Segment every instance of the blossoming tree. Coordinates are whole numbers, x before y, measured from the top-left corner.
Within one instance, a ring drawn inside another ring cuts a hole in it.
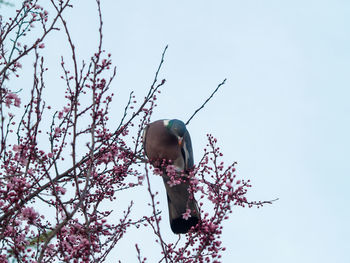
[[[45,3],[54,11],[48,12],[35,0],[25,0],[9,19],[5,19],[0,15],[0,229],[0,262],[102,262],[131,228],[151,228],[159,245],[159,262],[219,262],[222,253],[225,249],[220,239],[222,232],[222,223],[228,216],[234,206],[260,206],[268,202],[249,202],[245,196],[250,182],[236,179],[234,162],[227,166],[220,160],[222,156],[215,138],[209,134],[207,148],[191,173],[189,191],[196,196],[201,214],[201,221],[185,235],[185,242],[168,243],[159,225],[162,215],[155,200],[157,193],[152,190],[152,179],[150,173],[153,169],[144,156],[142,144],[142,131],[150,121],[156,105],[157,96],[166,80],[158,80],[166,49],[163,54],[153,82],[142,99],[137,102],[135,96],[131,93],[122,118],[118,124],[110,123],[113,94],[110,90],[116,73],[111,57],[103,48],[103,27],[100,1],[96,0],[96,15],[99,19],[98,49],[86,62],[79,63],[65,14],[66,10],[73,7],[70,0],[50,0]],[[70,66],[66,65],[66,57],[60,61],[65,93],[65,106],[55,109],[48,105],[44,95],[46,74],[45,58],[42,54],[46,37],[58,30],[64,31],[71,51]],[[115,224],[110,221],[111,210],[105,208],[104,203],[112,203],[121,191],[145,186],[148,190],[152,212],[139,218],[132,217],[133,201]],[[11,86],[11,79],[20,77],[23,70],[34,70],[32,87],[25,87],[31,94],[26,101],[21,91]],[[33,58],[33,69],[22,68],[21,60],[29,56]],[[142,244],[135,244],[135,254],[140,262],[147,262],[142,256]],[[30,32],[35,27],[35,33]]]

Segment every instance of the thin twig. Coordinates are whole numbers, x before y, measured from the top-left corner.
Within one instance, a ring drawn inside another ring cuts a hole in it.
[[[119,130],[123,123],[126,116],[127,116],[127,112],[131,103],[131,99],[132,101],[134,91],[130,91],[132,92],[130,93],[128,102],[124,110],[124,113],[119,125],[117,129],[118,130]]]
[[[161,234],[159,222],[161,218],[157,218],[157,214],[155,198],[155,194],[152,193],[151,186],[148,173],[147,164],[145,164],[145,176],[147,180],[147,185],[149,194],[150,194],[152,205],[153,213],[155,224],[156,226],[149,221],[149,225],[152,227],[155,234],[158,237],[159,243],[162,249],[164,257],[166,263],[168,263],[168,255],[166,247],[166,244],[163,239]],[[162,259],[161,262],[163,259],[162,257]]]
[[[226,77],[217,87],[206,101],[198,108],[188,120],[185,124],[186,125],[190,124],[189,123],[192,119],[205,105],[214,95],[222,85],[224,85],[226,81]]]
[[[150,94],[151,96],[152,90],[158,79],[158,75],[162,67],[164,60],[165,55],[168,48],[168,46],[167,44],[163,51],[161,58],[161,61],[156,72],[153,83],[152,84],[151,88],[147,96],[147,98]]]

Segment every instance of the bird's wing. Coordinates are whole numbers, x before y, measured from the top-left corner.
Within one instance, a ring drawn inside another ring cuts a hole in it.
[[[191,139],[188,131],[185,132],[183,139],[183,144],[181,150],[182,155],[184,159],[185,166],[185,170],[191,169],[193,167],[194,163],[193,152],[191,143]]]

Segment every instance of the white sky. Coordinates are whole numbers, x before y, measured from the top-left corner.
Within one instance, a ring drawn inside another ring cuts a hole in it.
[[[170,44],[161,76],[168,80],[158,102],[159,106],[154,115],[154,120],[162,118],[178,118],[185,121],[223,79],[228,78],[227,83],[189,125],[195,158],[197,162],[206,143],[206,133],[211,133],[217,137],[224,153],[226,163],[237,161],[238,176],[252,181],[253,186],[249,194],[249,198],[261,200],[280,198],[278,202],[260,209],[245,209],[237,208],[225,224],[223,240],[227,249],[223,256],[223,262],[260,263],[330,262],[341,263],[350,262],[350,215],[349,204],[350,110],[350,1],[331,0],[285,1],[271,0],[165,1],[104,1],[102,7],[104,18],[104,47],[112,56],[117,68],[117,77],[113,85],[116,94],[115,109],[122,109],[131,90],[135,90],[140,101],[151,83],[165,45]],[[97,32],[95,2],[91,0],[75,1],[75,10],[69,11],[68,21],[81,59],[88,59],[96,46]],[[65,41],[52,34],[45,43],[52,84],[48,93],[53,98],[63,90],[55,66],[59,71],[60,56],[65,55],[69,60],[69,50],[61,43]],[[139,241],[143,253],[152,261],[152,245],[155,238],[142,236],[137,232],[132,232],[116,250],[109,262],[119,258],[124,262],[136,262],[134,243]],[[154,178],[154,188],[159,188],[163,211],[167,214],[166,200],[160,178]],[[168,222],[166,217],[162,226],[166,232]],[[140,191],[138,199],[144,200],[144,192]],[[122,113],[116,110],[115,119],[119,119]],[[173,235],[169,228],[167,238],[172,239]],[[143,203],[138,206],[142,214],[147,208],[143,211]]]

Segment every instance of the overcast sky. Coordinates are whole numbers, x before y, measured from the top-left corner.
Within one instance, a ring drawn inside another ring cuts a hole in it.
[[[223,262],[255,263],[269,263],[324,262],[345,263],[350,262],[350,216],[349,201],[350,173],[349,169],[350,141],[350,2],[337,0],[251,0],[245,1],[227,0],[207,1],[187,0],[105,1],[101,2],[104,19],[104,48],[111,53],[117,68],[117,77],[113,85],[117,94],[115,102],[116,109],[122,109],[130,91],[135,90],[137,98],[142,99],[152,81],[164,47],[169,45],[164,68],[160,76],[168,81],[159,98],[158,107],[153,118],[177,118],[185,121],[223,79],[227,77],[227,83],[214,98],[192,121],[189,126],[196,162],[201,155],[206,142],[206,133],[212,133],[219,140],[226,164],[238,161],[237,174],[240,178],[251,179],[253,186],[247,196],[252,199],[265,200],[280,198],[277,202],[259,209],[235,208],[224,228],[223,241],[227,249],[223,255]],[[89,58],[96,47],[97,26],[95,2],[91,0],[75,1],[75,9],[68,12],[69,16],[68,22],[81,58]],[[138,232],[131,232],[110,257],[110,263],[120,258],[124,262],[136,262],[134,243],[138,242],[145,255],[152,259],[153,235],[143,246],[141,241],[147,239]],[[55,35],[45,41],[50,68],[58,67],[61,55],[69,56],[69,51]],[[153,183],[163,197],[162,209],[167,214],[166,199],[161,179],[155,177]],[[169,241],[174,239],[166,217],[162,225]],[[62,92],[62,83],[56,81],[57,85],[51,85],[50,95]],[[59,75],[52,69],[47,75],[57,80]],[[138,199],[144,200],[145,191],[141,190]],[[117,110],[115,114],[116,120],[123,114]],[[137,207],[143,214],[143,205],[142,201]]]

